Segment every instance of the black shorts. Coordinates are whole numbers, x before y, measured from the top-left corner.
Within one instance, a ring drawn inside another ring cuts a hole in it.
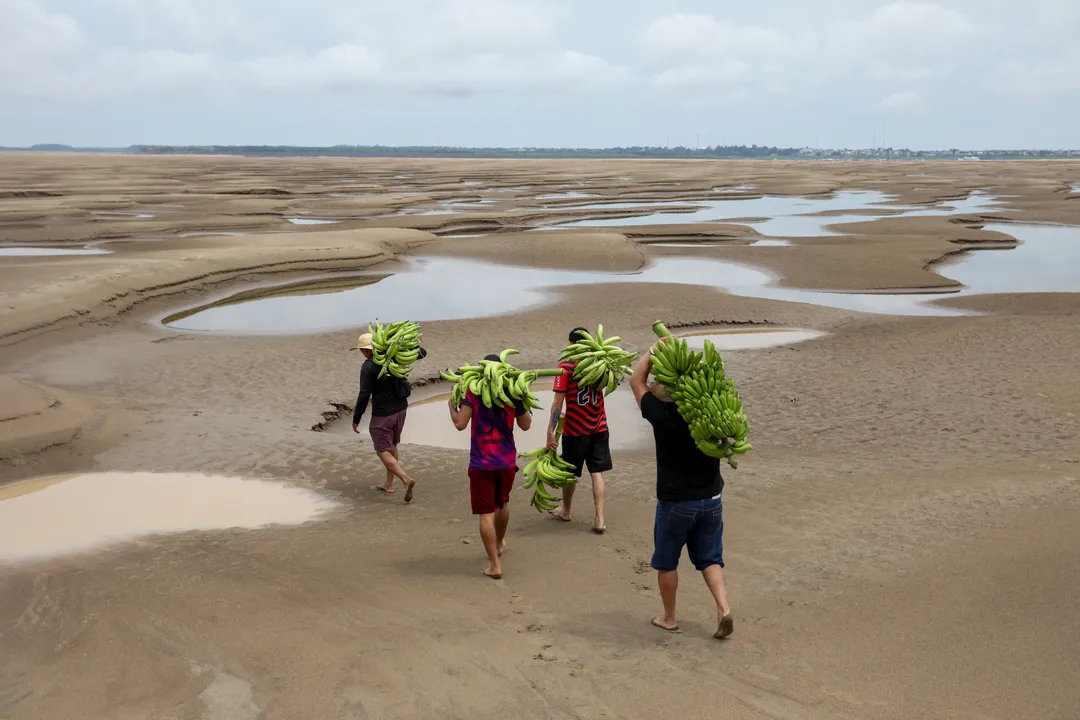
[[[580,478],[586,465],[590,473],[600,473],[610,471],[613,467],[609,444],[609,434],[606,430],[592,435],[576,436],[562,436],[562,459],[574,466],[574,475]]]

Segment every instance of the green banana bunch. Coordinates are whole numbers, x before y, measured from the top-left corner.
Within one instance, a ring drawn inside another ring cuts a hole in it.
[[[668,337],[668,342],[659,343],[652,355],[652,371],[658,381],[667,387],[681,416],[687,423],[698,448],[706,455],[726,459],[732,468],[737,468],[737,457],[749,451],[752,447],[746,440],[750,427],[742,407],[742,402],[733,382],[726,377],[723,359],[711,341],[705,341],[703,353],[691,352],[685,340],[676,340],[661,322],[653,324],[653,331],[661,338]]]
[[[383,377],[388,373],[397,378],[405,379],[410,371],[412,363],[419,359],[422,335],[418,323],[408,321],[399,321],[386,326],[376,321],[374,329],[369,325],[368,330],[372,335],[372,349],[374,362],[381,366],[379,378]]]
[[[481,400],[486,408],[505,407],[519,401],[529,411],[540,407],[538,400],[531,390],[531,386],[538,377],[552,377],[562,374],[561,370],[549,370],[523,371],[508,363],[507,358],[512,355],[518,354],[518,350],[508,349],[501,352],[499,361],[483,360],[477,365],[465,364],[456,373],[447,370],[440,373],[443,379],[454,384],[452,396],[455,407],[460,407],[468,391]]]
[[[545,446],[524,454],[523,457],[532,458],[523,471],[524,488],[534,490],[531,505],[541,512],[552,512],[557,506],[556,497],[549,492],[548,487],[564,489],[578,483],[573,473],[573,465],[563,460],[558,454]],[[561,435],[563,426],[563,418],[560,419],[556,433],[556,443]]]
[[[609,394],[615,390],[625,377],[632,372],[631,364],[638,357],[637,353],[630,353],[615,345],[621,337],[603,338],[603,325],[599,324],[595,337],[585,331],[584,338],[566,348],[560,357],[560,361],[575,362],[574,377],[580,386],[602,388]]]

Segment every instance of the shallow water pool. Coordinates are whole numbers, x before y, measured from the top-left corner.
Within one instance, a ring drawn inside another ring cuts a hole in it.
[[[827,333],[811,330],[775,328],[752,328],[749,329],[715,330],[687,333],[679,333],[678,336],[687,340],[688,346],[692,349],[702,349],[706,340],[711,341],[719,351],[746,350],[765,349],[790,345],[824,336]]]
[[[107,472],[41,478],[0,487],[0,562],[18,562],[87,551],[154,534],[233,528],[257,528],[269,525],[296,525],[312,520],[337,505],[333,501],[313,491],[276,482],[189,473]]]
[[[414,259],[392,274],[369,274],[250,290],[168,316],[162,321],[172,329],[240,333],[314,332],[362,326],[377,318],[401,317],[423,321],[486,317],[519,311],[543,303],[553,287],[624,282],[641,282],[707,286],[735,295],[809,304],[853,311],[903,315],[962,315],[970,313],[933,305],[928,301],[951,296],[1008,292],[1080,292],[1080,228],[1066,226],[1001,224],[987,226],[1018,238],[1023,243],[1013,250],[977,250],[964,254],[959,261],[940,268],[940,274],[965,285],[952,291],[851,293],[778,287],[772,274],[748,265],[708,258],[666,255],[657,258],[642,270],[629,273],[588,272],[511,266],[469,259],[435,257]]]
[[[337,224],[341,222],[340,220],[310,218],[306,218],[290,217],[292,218],[287,218],[290,223],[297,225],[314,225],[333,224]]]
[[[44,247],[20,247],[11,246],[7,247],[0,247],[0,257],[29,257],[94,255],[108,254],[112,251],[106,249],[90,247],[74,248]]]

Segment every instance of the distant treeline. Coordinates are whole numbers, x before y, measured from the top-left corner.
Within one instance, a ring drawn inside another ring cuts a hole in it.
[[[409,158],[556,158],[609,159],[632,158],[667,159],[742,159],[746,158],[825,159],[988,159],[1059,158],[1080,157],[1080,150],[964,150],[956,149],[933,151],[888,148],[855,150],[817,149],[751,145],[734,145],[699,148],[689,147],[660,147],[638,146],[602,148],[475,148],[436,146],[385,146],[337,145],[330,147],[279,146],[135,146],[134,151],[143,154],[213,154],[282,157],[313,157],[317,156]]]
[[[331,147],[272,145],[205,145],[201,146],[135,145],[124,148],[83,148],[57,144],[43,144],[25,148],[0,148],[0,150],[22,150],[64,152],[101,152],[161,155],[222,155],[268,157],[357,157],[380,158],[534,158],[597,159],[641,158],[652,159],[877,159],[881,160],[954,159],[978,160],[1052,158],[1080,158],[1080,150],[919,150],[888,148],[870,149],[819,149],[750,145],[711,146],[702,148],[690,147],[655,147],[643,146],[600,148],[480,148],[429,146],[336,145]]]
[[[441,158],[668,158],[718,157],[735,158],[798,157],[800,149],[759,146],[734,146],[702,149],[681,147],[553,148],[474,148],[439,146],[369,146],[337,145],[330,147],[279,146],[136,146],[135,151],[144,154],[210,154],[287,157],[329,156],[340,157]]]

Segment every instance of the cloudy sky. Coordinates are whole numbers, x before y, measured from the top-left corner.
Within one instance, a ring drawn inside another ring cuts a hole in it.
[[[737,144],[863,148],[885,138],[895,147],[1080,147],[1080,0],[760,0],[756,3],[726,0],[0,0],[0,146],[55,142],[85,145],[172,144],[422,144],[504,146],[569,146]]]

